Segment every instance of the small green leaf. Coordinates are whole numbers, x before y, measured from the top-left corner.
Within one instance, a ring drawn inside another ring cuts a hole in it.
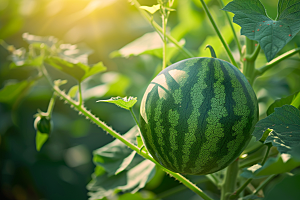
[[[158,5],[153,5],[152,7],[144,6],[140,6],[141,9],[145,10],[151,14],[153,15],[154,13],[160,9],[160,4],[156,4]]]
[[[4,102],[8,103],[11,102],[17,98],[20,93],[26,88],[28,84],[30,84],[26,79],[25,81],[17,82],[10,82],[5,85],[0,91],[0,102]]]
[[[44,36],[38,36],[27,33],[23,33],[23,35],[22,36],[25,41],[29,44],[34,44],[38,43],[41,44],[41,43],[45,44],[49,47],[51,47],[57,43],[58,41],[58,39],[53,36],[48,36],[42,37]]]
[[[89,71],[88,69],[82,79],[83,80],[95,74],[102,72],[106,70],[106,68],[103,64],[102,62],[98,62],[98,63],[89,68]]]
[[[275,108],[275,112],[271,114],[267,117],[259,121],[255,126],[253,134],[256,138],[256,140],[260,140],[264,134],[267,129],[271,129],[272,130],[269,134],[264,143],[269,143],[271,142],[273,146],[277,147],[278,151],[282,154],[287,152],[288,154],[292,151],[294,147],[300,145],[300,111],[293,106],[289,105],[285,105],[279,108]]]
[[[280,0],[278,4],[278,12],[277,21],[271,19],[267,16],[265,8],[259,0],[253,0],[249,1],[241,0],[234,0],[226,5],[223,10],[231,12],[235,14],[233,21],[234,22],[241,26],[241,34],[246,36],[252,40],[258,41],[265,53],[267,60],[271,61],[282,48],[291,40],[293,39],[300,30],[300,5],[298,0]]]
[[[110,99],[106,100],[99,100],[96,102],[106,102],[113,103],[120,107],[128,110],[134,106],[134,105],[137,101],[137,97],[133,97],[129,96],[131,97],[126,98],[128,97],[120,98],[122,97],[111,97]]]
[[[277,100],[269,106],[269,107],[267,111],[267,115],[269,115],[273,113],[275,108],[280,107],[284,105],[290,105],[296,97],[300,92],[296,92],[298,93],[295,93],[291,95]],[[299,106],[298,110],[300,108]]]
[[[94,65],[95,66],[90,67],[87,65],[79,62],[77,63],[73,63],[56,56],[50,56],[45,59],[45,62],[58,69],[70,75],[76,79],[80,82],[81,82],[88,77],[102,71],[106,70],[106,69],[101,62]]]
[[[47,140],[49,136],[50,135],[42,133],[38,131],[36,133],[36,150],[39,151],[40,151],[40,150],[43,145]]]
[[[257,164],[253,166],[246,169],[243,169],[243,171],[241,175],[242,176],[246,178],[260,178],[274,174],[279,174],[283,173],[288,172],[297,167],[300,166],[300,159],[293,157],[288,154],[282,154],[277,157],[278,158],[272,158],[274,157],[269,158],[263,166]]]
[[[136,137],[137,145],[140,149],[144,144],[142,138],[140,134],[139,133]]]
[[[79,89],[78,85],[74,85],[69,91],[68,94],[71,98],[74,98],[76,95],[78,91],[78,87]]]

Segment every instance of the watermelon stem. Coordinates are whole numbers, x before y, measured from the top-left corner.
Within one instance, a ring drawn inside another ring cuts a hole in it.
[[[222,185],[221,192],[221,200],[224,200],[229,199],[228,196],[229,198],[228,193],[229,195],[231,194],[235,191],[236,181],[239,170],[238,163],[238,159],[235,160],[235,161],[228,166],[226,171],[224,181]]]
[[[209,48],[211,55],[212,58],[217,58],[216,54],[212,46],[210,45],[206,45],[205,49]]]

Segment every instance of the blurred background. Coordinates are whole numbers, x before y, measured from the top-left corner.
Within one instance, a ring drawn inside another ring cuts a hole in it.
[[[132,49],[125,46],[146,34],[154,31],[150,24],[143,18],[135,7],[128,0],[0,0],[0,39],[16,48],[27,47],[28,43],[22,39],[22,34],[27,33],[42,36],[54,36],[65,43],[76,44],[85,44],[86,48],[90,49],[94,52],[89,55],[89,65],[102,61],[108,69],[105,73],[96,75],[89,79],[85,89],[90,91],[85,94],[86,101],[85,105],[102,120],[119,132],[124,133],[130,129],[135,124],[128,111],[119,108],[113,105],[95,102],[100,99],[107,99],[113,96],[137,96],[139,101],[134,108],[136,115],[139,111],[139,104],[144,90],[161,65],[161,57],[152,52],[145,53],[143,49],[145,44],[149,45],[161,43],[159,37],[142,38],[138,44],[134,43]],[[0,103],[0,200],[34,200],[38,199],[61,200],[66,199],[79,200],[88,198],[86,186],[91,179],[94,168],[92,160],[92,152],[113,140],[113,138],[78,114],[63,102],[58,100],[54,108],[53,119],[53,130],[49,139],[38,153],[35,148],[35,131],[33,126],[34,116],[38,109],[46,111],[52,92],[46,81],[42,78],[39,83],[28,89],[21,98],[4,100]],[[185,42],[185,47],[198,56],[209,56],[209,52],[204,50],[205,44],[210,44],[215,48],[218,58],[228,59],[198,0],[181,0],[175,2],[174,7],[177,11],[172,12],[168,24],[168,31],[179,41]],[[299,80],[300,76],[299,59],[292,58],[283,62],[255,82],[254,86],[260,102],[260,113],[263,118],[267,108],[274,100],[294,93],[299,90]],[[10,69],[9,51],[0,45],[0,90],[6,84],[12,81],[21,81],[26,79],[36,72],[31,68],[22,68]],[[239,60],[236,45],[233,40],[233,36],[217,1],[206,0],[225,38],[234,52],[237,60]],[[162,173],[154,185],[147,188],[157,194],[180,184]],[[262,0],[271,18],[276,19],[277,1]],[[49,69],[53,77],[70,80],[65,87],[69,88],[76,83],[71,78],[53,69]],[[184,190],[178,195],[168,199],[197,198],[190,190]],[[289,50],[300,44],[299,33],[281,52]],[[185,58],[179,51],[175,50],[170,60],[170,64]],[[261,66],[267,62],[263,52],[258,56],[257,67]],[[150,6],[158,3],[154,0],[139,0],[140,4]],[[244,37],[239,35],[240,27],[235,26],[238,35],[243,45]],[[154,20],[160,24],[160,15],[154,14]],[[216,190],[209,184],[202,186],[211,191]],[[281,69],[286,69],[282,74]]]

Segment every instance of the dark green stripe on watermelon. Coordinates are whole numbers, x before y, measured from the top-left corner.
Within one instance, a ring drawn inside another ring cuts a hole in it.
[[[161,72],[149,85],[144,95],[141,106],[141,115],[140,120],[141,130],[146,147],[155,160],[165,167],[173,171],[186,174],[205,174],[214,172],[225,167],[237,157],[245,147],[250,138],[253,127],[257,120],[257,100],[254,92],[244,76],[232,65],[222,60],[211,58],[194,58],[181,61],[170,66]]]

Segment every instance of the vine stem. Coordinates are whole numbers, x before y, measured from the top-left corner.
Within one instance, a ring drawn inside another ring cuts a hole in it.
[[[239,169],[238,164],[238,159],[235,160],[235,161],[228,166],[226,171],[224,181],[222,185],[221,192],[221,200],[225,200],[230,198],[228,198],[233,191],[234,192],[236,184],[236,180],[238,173]]]
[[[280,62],[288,58],[289,57],[290,57],[299,52],[300,52],[300,47],[293,49],[281,55],[269,62],[265,65],[258,69],[257,69],[256,73],[256,77],[261,75],[265,73],[265,72],[273,67]]]
[[[138,121],[133,111],[132,106],[130,109],[131,114],[133,117],[138,127],[140,128],[139,122]]]
[[[238,66],[233,56],[231,51],[230,50],[228,45],[225,41],[225,40],[222,35],[213,18],[205,2],[203,1],[205,0],[200,0],[200,2],[201,2],[204,9],[213,27],[219,38],[227,53],[229,58],[234,66],[238,67]]]
[[[208,196],[199,188],[182,175],[171,171],[163,167],[156,161],[147,153],[140,151],[139,147],[133,144],[106,124],[89,111],[82,105],[78,105],[78,103],[72,99],[56,85],[54,85],[47,71],[43,65],[42,67],[42,71],[45,76],[56,93],[57,97],[58,96],[81,114],[103,129],[103,130],[107,132],[115,138],[119,140],[143,157],[151,161],[162,168],[163,170],[172,176],[176,179],[181,182],[187,187],[203,198],[205,200],[213,200]]]
[[[247,186],[247,185],[254,179],[250,178],[248,179],[247,179],[245,183],[233,193],[230,197],[230,199],[233,199],[237,197]],[[272,146],[273,145],[268,145],[268,148],[262,161],[262,165],[261,163],[262,167],[265,163],[268,157],[270,150],[270,149]]]
[[[52,113],[55,103],[55,101],[57,96],[54,92],[50,100],[47,111],[47,114],[49,117]]]
[[[167,21],[167,17],[165,11],[163,11],[162,16],[162,21],[163,31],[162,29],[163,33],[163,59],[162,70],[166,68],[166,54],[167,44],[166,31]]]
[[[150,15],[144,10],[140,8],[140,5],[138,1],[136,0],[131,0],[134,5],[139,11],[144,18],[153,26],[155,30],[160,31],[158,32],[163,33],[162,27],[158,25],[155,21],[152,20]],[[184,55],[188,58],[194,57],[194,55],[189,51],[185,48],[181,46],[177,40],[170,35],[168,34],[166,34],[166,38],[171,42],[178,48],[182,51]]]
[[[228,13],[229,12],[225,12],[225,13],[227,20],[228,21],[234,36],[234,38],[236,42],[240,55],[241,55],[242,49],[238,38],[234,28],[233,25],[232,21]],[[224,4],[222,0],[219,0],[220,5],[221,3],[221,5],[223,9],[225,5]]]

